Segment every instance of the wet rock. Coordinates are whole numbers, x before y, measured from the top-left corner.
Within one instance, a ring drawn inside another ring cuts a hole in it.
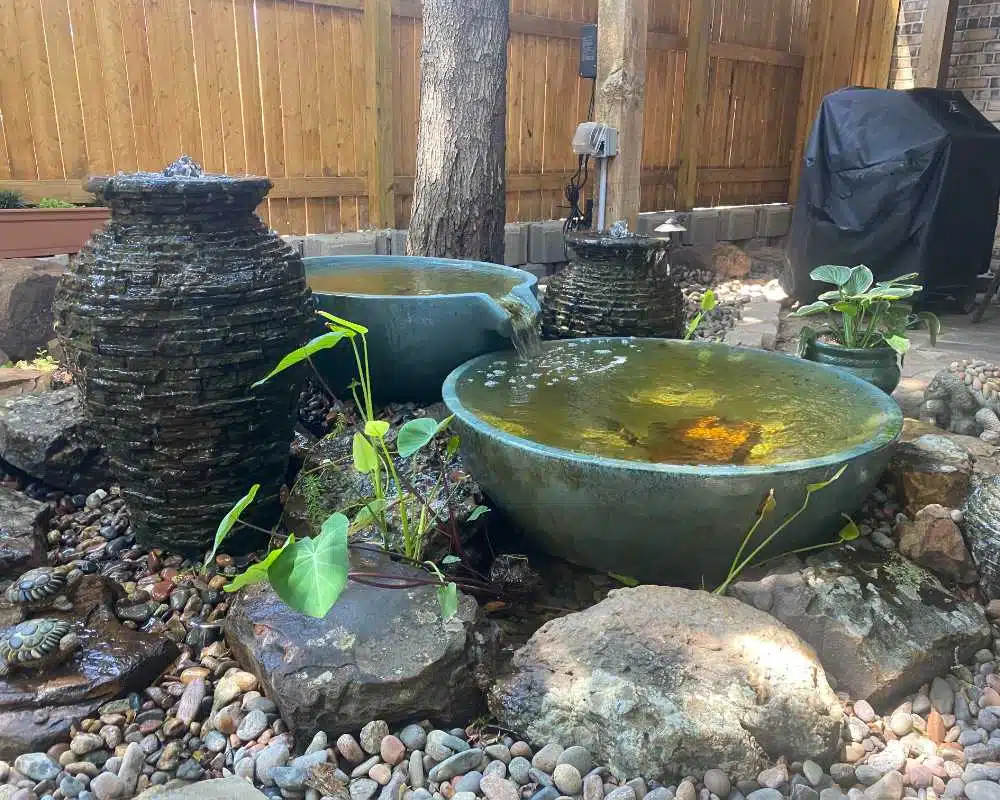
[[[889,467],[890,478],[894,481],[905,503],[907,513],[913,516],[919,510],[929,505],[936,504],[949,508],[962,508],[968,495],[973,468],[973,459],[969,453],[949,437],[929,433],[910,442],[901,442],[897,447]]]
[[[0,401],[0,458],[49,486],[70,491],[87,492],[111,483],[107,459],[90,426],[85,422],[79,391],[73,387],[61,390],[23,395],[16,398]]]
[[[913,521],[901,522],[896,529],[900,553],[939,576],[945,581],[967,584],[976,582],[979,576],[965,543],[961,531],[951,517],[950,509],[932,504],[918,511]]]
[[[542,627],[514,657],[512,674],[497,684],[490,696],[490,706],[504,727],[525,731],[535,743],[551,742],[570,730],[576,743],[587,748],[599,763],[622,775],[701,774],[712,767],[739,774],[756,774],[769,765],[765,754],[825,760],[834,754],[841,735],[841,717],[835,696],[825,681],[823,669],[808,646],[766,614],[729,598],[669,587],[645,586],[613,591],[607,599],[589,609],[553,621]]]
[[[763,590],[771,591],[774,600],[769,612],[814,646],[822,663],[836,681],[839,689],[878,705],[892,702],[950,669],[957,649],[960,659],[966,658],[990,641],[989,626],[980,606],[950,593],[933,575],[898,554],[879,552],[863,544],[842,546],[807,558],[804,563],[793,556],[776,563],[765,572],[751,572],[731,588],[730,595],[746,600]]]
[[[297,739],[308,741],[317,731],[357,730],[375,718],[393,722],[445,713],[450,721],[465,724],[480,712],[483,698],[476,679],[482,655],[478,642],[482,638],[475,626],[477,603],[470,597],[461,597],[458,615],[443,623],[434,587],[390,592],[351,582],[324,620],[310,619],[291,610],[263,583],[244,590],[231,606],[225,621],[225,635],[235,657],[245,665],[260,669],[264,693],[274,700]],[[409,568],[379,560],[361,567],[401,575],[413,574]]]
[[[0,579],[12,579],[24,572],[41,564],[45,555],[45,536],[46,524],[53,514],[50,507],[0,485]]]
[[[280,512],[279,490],[284,480],[295,416],[293,402],[302,376],[289,372],[248,394],[249,384],[308,338],[311,301],[300,256],[252,213],[271,187],[266,179],[202,174],[173,175],[173,164],[162,174],[139,173],[90,178],[87,187],[112,209],[106,228],[97,230],[60,280],[53,305],[57,333],[69,363],[79,366],[87,414],[112,460],[138,541],[184,551],[209,547],[218,522],[252,483],[261,486],[246,521],[266,522]],[[155,223],[135,224],[136,215],[151,214]]]

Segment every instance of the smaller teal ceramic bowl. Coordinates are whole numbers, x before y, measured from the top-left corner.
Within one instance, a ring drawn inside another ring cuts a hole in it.
[[[368,327],[369,368],[377,402],[439,402],[442,384],[452,369],[469,360],[487,353],[510,349],[511,319],[499,301],[517,299],[533,316],[539,313],[536,276],[523,270],[484,262],[416,257],[376,256],[305,257],[306,276],[315,298],[316,308]],[[350,396],[347,386],[355,379],[357,371],[351,346],[346,341],[313,359],[332,390],[345,399]]]

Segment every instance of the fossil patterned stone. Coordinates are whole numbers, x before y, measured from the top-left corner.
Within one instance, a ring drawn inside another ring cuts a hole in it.
[[[685,318],[684,302],[681,290],[671,275],[667,258],[668,242],[663,239],[632,235],[614,236],[607,234],[582,233],[569,235],[566,240],[571,253],[571,263],[549,281],[543,302],[542,319],[543,338],[574,338],[590,336],[634,336],[678,338],[682,335]]]
[[[0,676],[5,676],[13,670],[40,670],[58,663],[69,657],[79,647],[79,637],[72,632],[72,624],[63,620],[42,618],[21,623],[8,630],[0,639]]]
[[[255,482],[262,485],[248,516],[263,521],[277,512],[294,420],[297,372],[288,372],[252,391],[249,387],[308,336],[310,298],[301,257],[253,214],[271,187],[269,179],[204,174],[190,159],[183,158],[163,173],[135,173],[90,179],[87,186],[112,212],[107,228],[95,232],[60,283],[55,300],[56,329],[84,395],[86,413],[105,445],[140,542],[190,551],[208,546],[219,520]]]

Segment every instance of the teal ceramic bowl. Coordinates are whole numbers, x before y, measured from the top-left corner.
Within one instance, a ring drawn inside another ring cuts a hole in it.
[[[536,295],[537,278],[529,272],[496,264],[458,260],[386,256],[305,257],[306,277],[312,288],[317,308],[366,326],[373,391],[379,402],[397,401],[432,402],[441,400],[441,384],[453,368],[482,354],[510,348],[511,319],[498,300],[510,294],[536,316],[540,310]],[[347,387],[358,374],[350,345],[346,340],[333,349],[317,355],[315,363],[332,390],[343,398],[351,397]],[[323,286],[340,286],[333,292]]]

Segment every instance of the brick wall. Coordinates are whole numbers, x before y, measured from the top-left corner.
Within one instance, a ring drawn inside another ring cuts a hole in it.
[[[924,15],[929,0],[902,0],[898,19],[895,45],[890,70],[889,87],[902,90],[913,88],[915,72],[919,56],[921,35],[923,30]]]
[[[1000,1],[982,0],[959,0],[946,88],[960,89],[978,109],[994,124],[1000,126]],[[915,70],[920,56],[920,42],[928,0],[902,0],[897,27],[896,41],[891,66],[890,87],[898,89],[913,89]],[[993,269],[1000,267],[1000,228],[994,248]]]

